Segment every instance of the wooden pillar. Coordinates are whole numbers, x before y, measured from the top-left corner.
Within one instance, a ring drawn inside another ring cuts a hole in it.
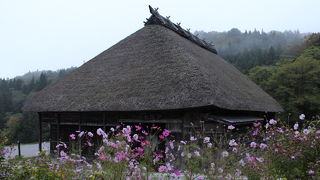
[[[43,151],[42,150],[42,118],[41,113],[38,113],[39,119],[39,152]]]
[[[60,129],[61,115],[59,112],[58,114],[57,117],[58,115],[57,120],[57,143],[59,143],[60,139]]]
[[[103,112],[103,130],[105,133],[106,129],[106,112]]]

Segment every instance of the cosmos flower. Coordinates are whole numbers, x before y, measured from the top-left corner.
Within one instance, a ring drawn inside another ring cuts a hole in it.
[[[302,120],[306,119],[305,118],[305,114],[301,114],[300,116],[299,114],[299,119]]]
[[[229,124],[228,129],[231,130],[235,129],[235,126],[231,125],[230,126]]]
[[[88,136],[93,137],[93,133],[92,132],[88,132]]]

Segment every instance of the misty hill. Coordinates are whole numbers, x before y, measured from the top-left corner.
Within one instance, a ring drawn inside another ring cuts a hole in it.
[[[218,54],[233,64],[242,71],[245,72],[251,68],[258,65],[269,65],[281,59],[281,57],[289,57],[296,56],[300,53],[299,50],[301,45],[305,39],[306,34],[303,34],[298,31],[286,31],[282,32],[276,31],[271,31],[267,33],[263,31],[256,31],[258,30],[241,32],[240,30],[234,28],[226,32],[222,32],[210,31],[212,32],[197,31],[195,32],[199,37],[215,44]]]

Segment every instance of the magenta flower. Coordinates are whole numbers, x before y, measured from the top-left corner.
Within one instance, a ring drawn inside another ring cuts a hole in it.
[[[304,120],[305,119],[305,115],[303,114],[302,113],[299,117],[300,120]]]
[[[136,151],[141,152],[145,151],[144,150],[143,148],[139,147],[138,148],[137,146]]]
[[[136,125],[135,127],[137,132],[138,131],[142,129],[142,128],[143,127]]]
[[[164,131],[162,133],[163,136],[166,137],[170,135],[171,131],[170,131],[166,129],[164,129]]]
[[[230,126],[229,124],[228,129],[231,130],[235,129],[235,126],[231,125]]]
[[[174,170],[173,172],[175,175],[176,176],[180,176],[181,174],[182,173],[178,170]]]
[[[261,124],[260,122],[254,122],[253,125],[254,127],[258,127],[262,125]]]
[[[109,157],[107,156],[100,156],[97,158],[102,159],[109,159]]]

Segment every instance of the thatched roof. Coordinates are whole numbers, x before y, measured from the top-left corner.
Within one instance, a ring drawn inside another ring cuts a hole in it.
[[[219,56],[162,25],[147,25],[100,54],[66,76],[50,85],[35,95],[26,102],[24,110],[40,112],[49,111],[126,111],[178,109],[207,106],[213,106],[225,109],[234,110],[274,112],[282,111],[281,106],[271,97],[234,67]]]

